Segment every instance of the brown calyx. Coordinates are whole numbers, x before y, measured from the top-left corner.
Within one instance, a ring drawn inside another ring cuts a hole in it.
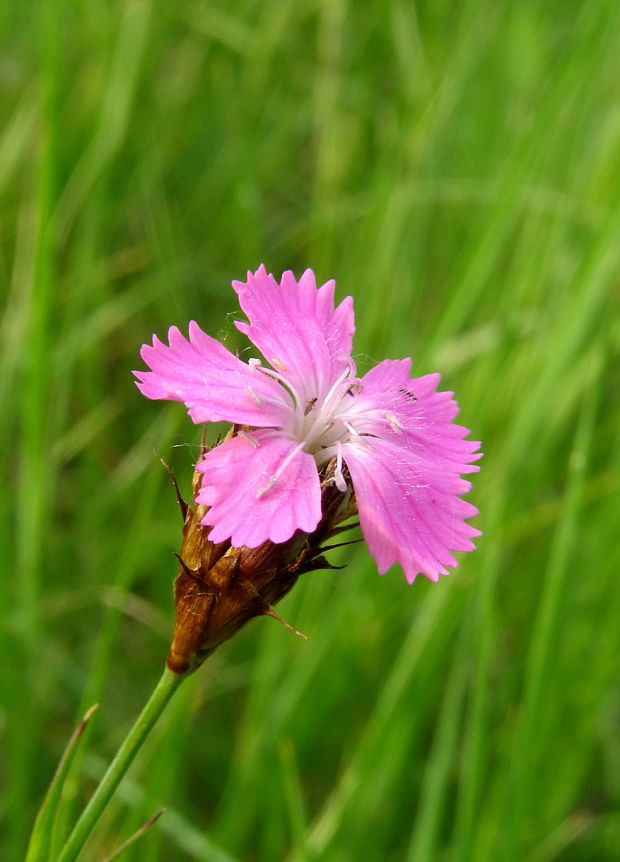
[[[174,585],[175,613],[175,632],[166,663],[174,673],[183,674],[195,670],[219,644],[230,637],[249,620],[257,616],[266,615],[278,617],[272,607],[289,592],[301,574],[313,570],[334,567],[322,556],[325,540],[355,525],[337,526],[357,512],[351,492],[341,493],[334,484],[335,462],[330,462],[321,473],[322,518],[312,535],[298,531],[286,543],[276,544],[268,541],[254,549],[232,547],[229,542],[212,544],[207,537],[211,528],[200,523],[208,508],[202,505],[191,505],[183,501],[173,477],[178,499],[184,518],[182,550],[179,555],[180,569]],[[202,478],[200,474],[193,473],[193,493],[197,494]]]

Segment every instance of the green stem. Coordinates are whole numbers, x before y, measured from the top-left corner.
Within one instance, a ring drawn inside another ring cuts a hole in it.
[[[128,770],[134,758],[185,676],[173,673],[166,667],[163,674],[139,716],[124,740],[97,788],[76,824],[56,862],[74,862],[125,774]]]

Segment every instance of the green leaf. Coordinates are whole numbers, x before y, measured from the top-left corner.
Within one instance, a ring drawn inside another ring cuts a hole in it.
[[[97,708],[98,703],[89,708],[68,742],[36,818],[30,841],[26,858],[26,862],[48,862],[55,817],[64,784],[77,750],[78,743],[91,717]]]

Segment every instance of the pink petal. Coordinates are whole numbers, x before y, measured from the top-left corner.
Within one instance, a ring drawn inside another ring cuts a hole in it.
[[[174,400],[184,402],[193,421],[197,423],[220,420],[260,427],[284,424],[285,418],[291,411],[291,399],[284,388],[255,367],[245,364],[215,339],[204,333],[193,320],[189,325],[189,342],[176,327],[171,327],[168,334],[169,347],[153,336],[153,345],[143,345],[140,356],[152,371],[134,371],[140,391],[148,398]]]
[[[247,282],[234,281],[233,286],[238,295],[240,304],[250,323],[236,322],[237,328],[249,338],[273,367],[290,381],[304,399],[310,400],[327,392],[336,378],[351,364],[350,354],[354,329],[353,299],[348,297],[334,309],[334,280],[329,281],[317,289],[314,273],[308,268],[298,282],[290,271],[283,273],[280,284],[261,265],[255,274],[248,271]]]
[[[287,541],[297,529],[310,533],[315,529],[321,517],[321,496],[319,476],[314,458],[301,450],[295,440],[291,440],[274,431],[258,430],[240,435],[224,442],[207,452],[195,469],[204,474],[203,486],[196,500],[211,507],[201,523],[214,526],[208,536],[211,541],[218,542],[230,539],[233,546],[254,548],[268,540],[277,543]]]
[[[452,422],[459,409],[451,391],[436,392],[440,379],[440,374],[431,374],[418,378],[409,378],[410,359],[400,360],[384,360],[361,378],[360,394],[355,396],[347,414],[369,415],[367,422],[355,422],[356,431],[385,438],[409,450],[418,457],[435,462],[443,469],[457,473],[476,472],[479,468],[471,464],[482,456],[478,451],[480,442],[462,439],[469,433],[468,429]]]
[[[453,473],[444,469],[441,464],[423,460],[410,451],[384,439],[361,436],[343,446],[343,455],[351,475],[358,507],[362,532],[381,574],[385,573],[396,561],[402,565],[407,580],[411,583],[419,572],[434,580],[441,574],[448,574],[445,567],[458,565],[450,550],[465,551],[475,548],[470,538],[481,533],[462,520],[477,514],[477,509],[458,496],[470,489],[470,484]]]

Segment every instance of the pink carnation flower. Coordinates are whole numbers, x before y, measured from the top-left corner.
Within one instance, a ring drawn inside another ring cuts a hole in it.
[[[230,540],[233,546],[254,548],[266,541],[285,543],[297,529],[312,534],[321,519],[320,469],[335,457],[335,484],[344,493],[354,490],[362,533],[382,575],[398,561],[410,584],[419,572],[434,580],[457,562],[450,552],[474,550],[471,538],[481,533],[463,520],[477,514],[477,508],[459,497],[472,487],[459,474],[476,471],[479,443],[464,439],[469,430],[452,422],[459,409],[450,392],[437,392],[440,374],[410,378],[411,359],[383,361],[359,378],[351,354],[354,325],[353,298],[347,297],[335,308],[333,279],[317,289],[314,273],[307,269],[298,282],[290,271],[283,274],[280,284],[261,266],[243,282],[232,282],[248,322],[235,322],[270,365],[255,357],[244,362],[190,321],[188,341],[176,326],[169,329],[167,346],[154,336],[152,345],[143,345],[140,355],[151,371],[135,372],[140,390],[148,398],[182,401],[194,423],[223,420],[243,427],[236,435],[206,452],[196,469],[203,474],[203,484],[195,501],[210,507],[201,523],[212,527],[208,538],[215,543]]]

